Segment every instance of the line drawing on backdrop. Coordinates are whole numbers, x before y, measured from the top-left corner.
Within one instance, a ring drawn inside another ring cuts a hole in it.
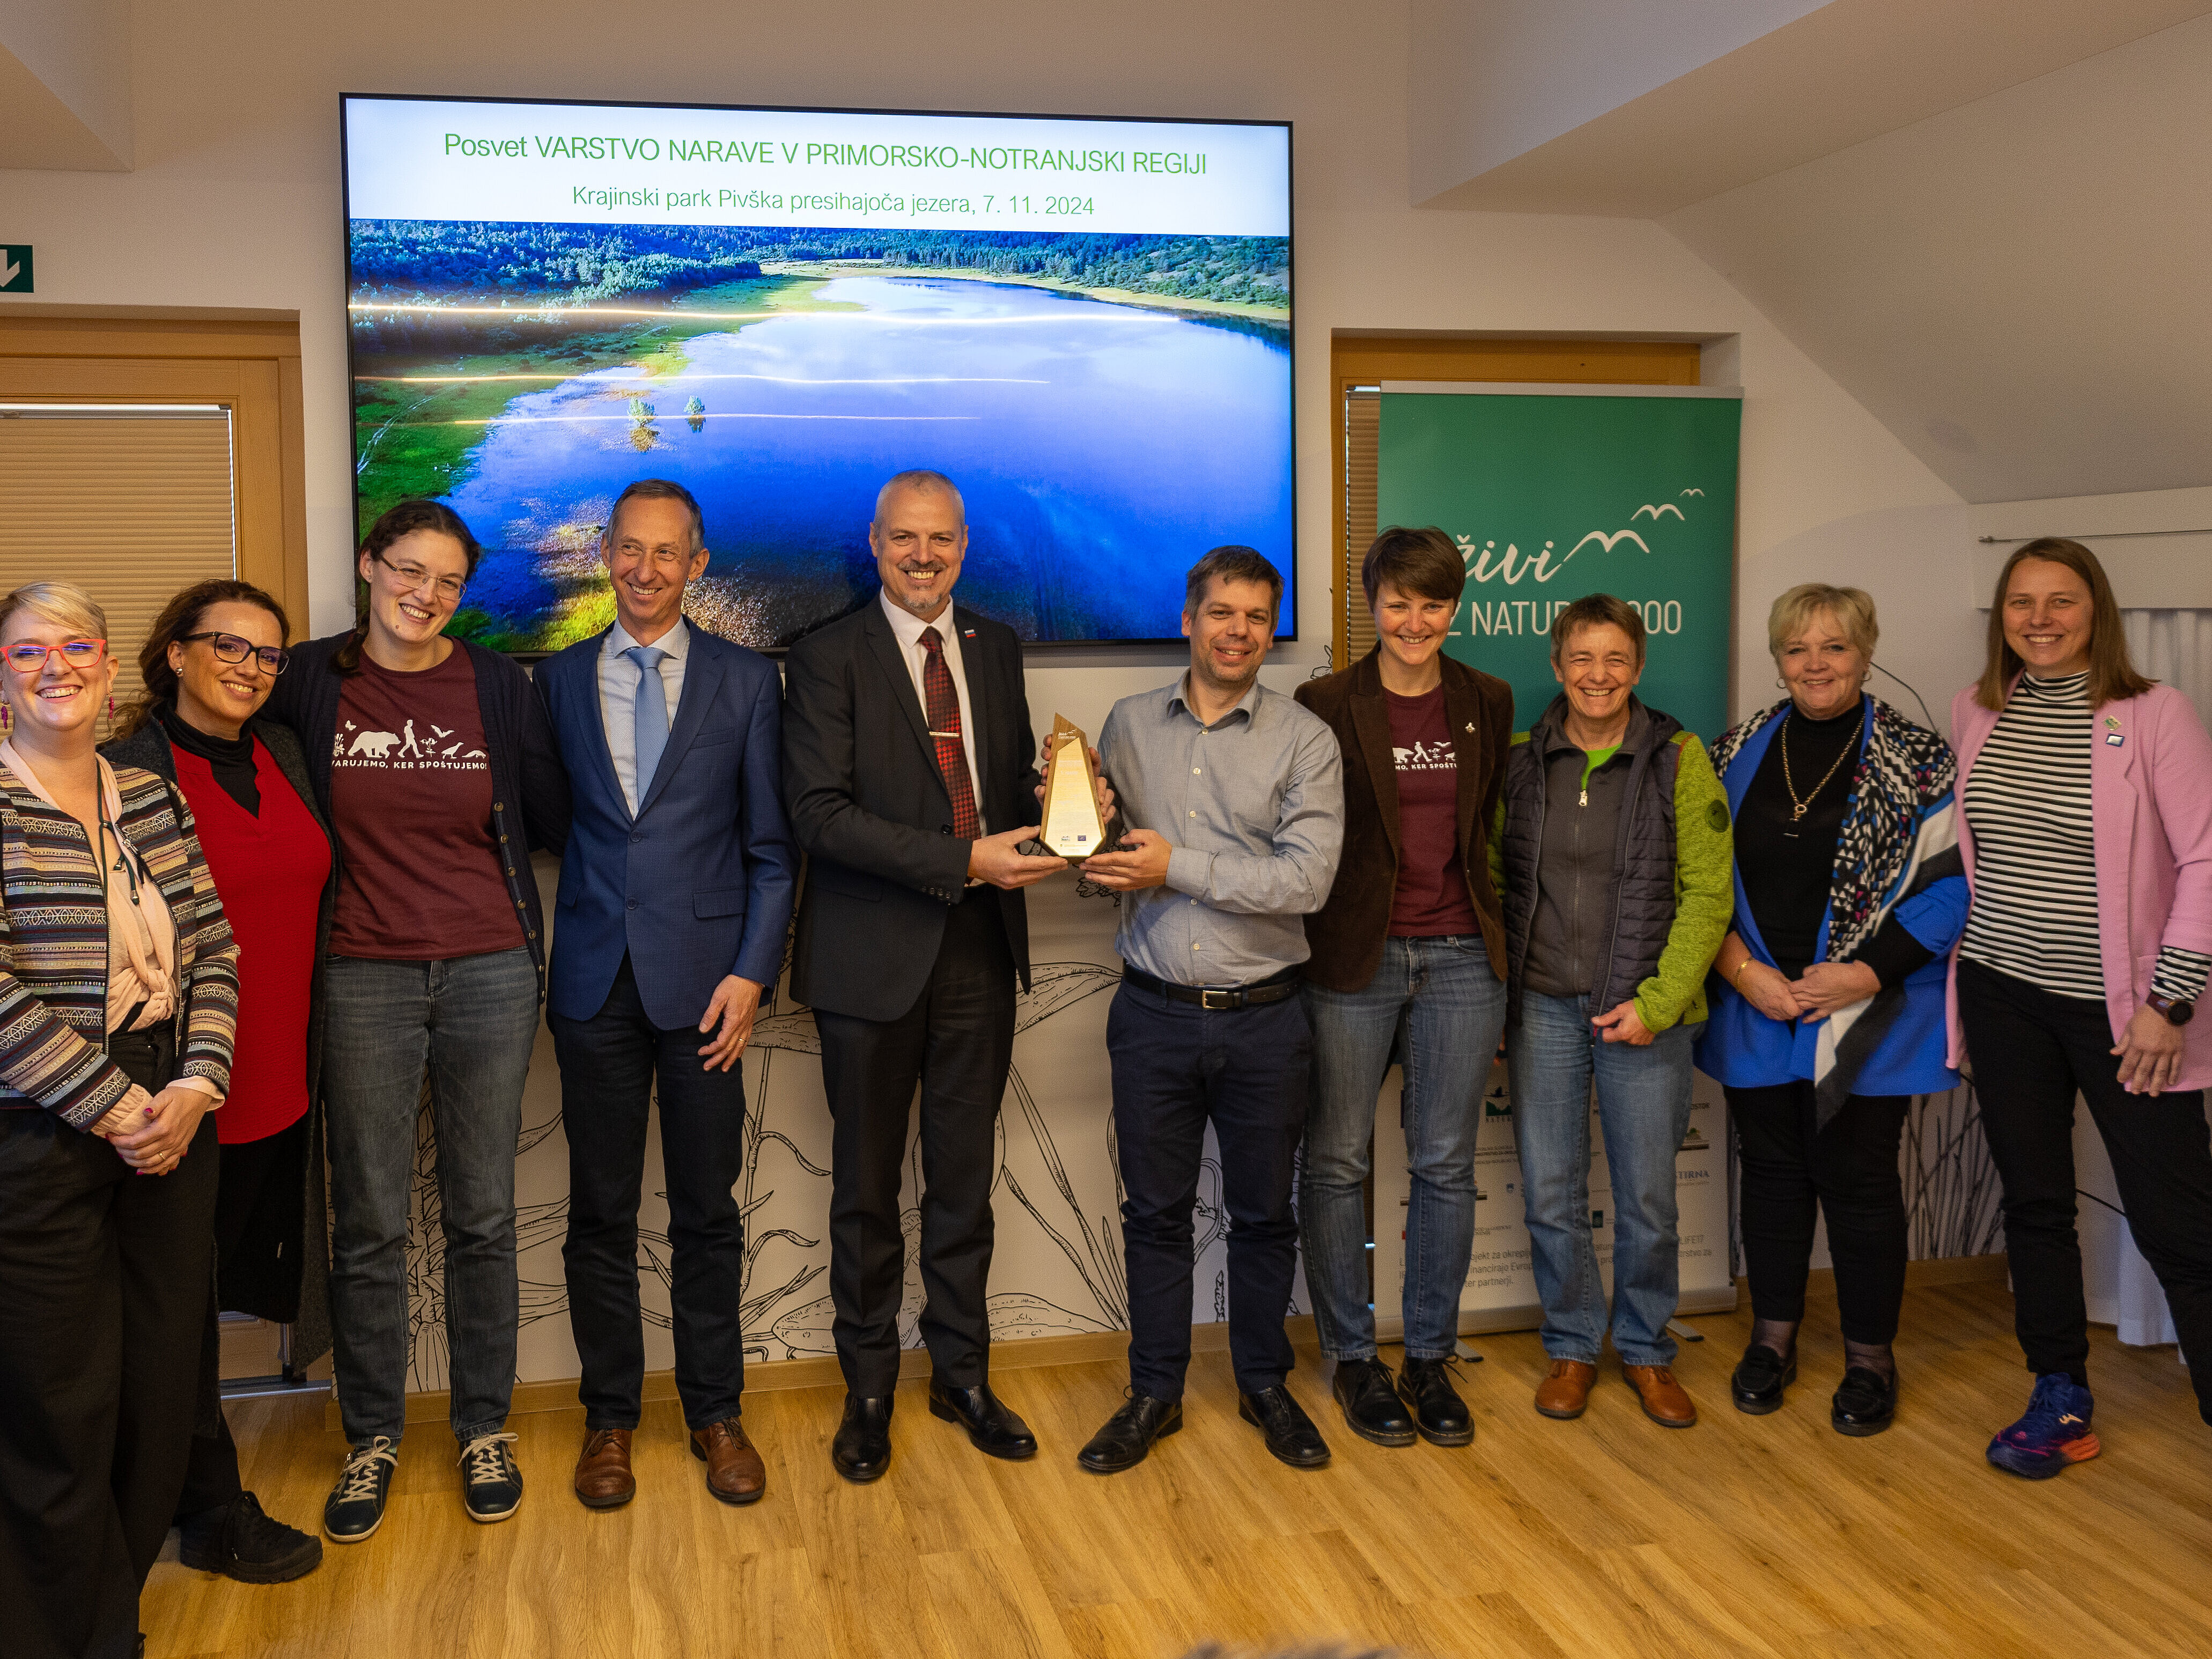
[[[780,1086],[779,1077],[793,1065],[818,1066],[819,1044],[811,1012],[785,992],[780,1013],[759,1020],[748,1048],[746,1144],[738,1195],[747,1227],[741,1304],[748,1361],[777,1360],[832,1355],[832,1304],[827,1293],[829,1167],[809,1152],[795,1113],[822,1112],[817,1077],[802,1073],[798,1086]],[[1126,1330],[1128,1304],[1118,1213],[1123,1191],[1109,1112],[1103,1117],[1102,1158],[1065,1155],[1017,1050],[995,1140],[994,1200],[1001,1192],[1036,1226],[1056,1263],[1001,1255],[988,1300],[994,1340]],[[447,1386],[443,1234],[428,1084],[419,1120],[407,1249],[410,1339],[410,1391],[434,1391]],[[567,1231],[567,1199],[517,1205],[522,1327],[568,1313],[560,1249]],[[1039,963],[1017,1005],[1016,1041],[1121,983],[1119,967],[1073,959]],[[908,1131],[907,1195],[901,1218],[907,1249],[900,1325],[902,1346],[916,1346],[923,1297],[918,1266],[921,1152],[918,1122]],[[641,1224],[637,1250],[643,1316],[648,1328],[670,1330],[672,1250],[665,1231]],[[1192,1251],[1200,1262],[1225,1241],[1229,1223],[1218,1158],[1208,1158],[1202,1167]],[[523,1127],[517,1147],[519,1164],[556,1134],[558,1109]],[[1225,1319],[1225,1285],[1219,1273],[1200,1274],[1200,1300]],[[1302,1289],[1292,1312],[1307,1312]],[[793,1224],[794,1212],[817,1220]]]

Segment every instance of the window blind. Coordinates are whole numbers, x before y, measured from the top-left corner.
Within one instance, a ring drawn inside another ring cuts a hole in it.
[[[120,664],[114,695],[118,707],[140,693],[137,653],[156,615],[177,591],[203,579],[234,575],[236,559],[231,419],[224,406],[50,406],[0,404],[0,592],[39,580],[67,580],[87,590],[106,613],[110,649]]]

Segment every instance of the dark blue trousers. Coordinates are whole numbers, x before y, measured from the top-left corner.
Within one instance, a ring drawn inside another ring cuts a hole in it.
[[[1227,1220],[1227,1310],[1233,1366],[1239,1389],[1256,1393],[1282,1383],[1296,1363],[1285,1328],[1297,1264],[1297,1231],[1292,1201],[1294,1164],[1307,1113],[1312,1039],[1298,996],[1256,1008],[1210,1012],[1125,984],[1113,1000],[1108,1030],[1118,1158],[1126,1195],[1121,1208],[1131,1324],[1130,1372],[1135,1391],[1169,1401],[1182,1397],[1193,1321],[1194,1217],[1202,1186]],[[1214,1127],[1220,1161],[1217,1181],[1206,1182],[1202,1143],[1208,1121]]]
[[[656,1028],[645,1014],[630,963],[625,957],[604,1007],[585,1021],[549,1013],[562,1077],[563,1123],[571,1157],[568,1228],[563,1250],[571,1323],[582,1370],[580,1393],[589,1429],[637,1427],[644,1366],[637,1223],[650,1108],[657,1088],[668,1204],[676,1380],[688,1427],[697,1429],[739,1413],[744,1365],[741,1321],[744,1245],[739,1204],[732,1193],[743,1165],[744,1101],[741,1067],[708,1072],[698,1053],[708,1039],[694,1028]]]

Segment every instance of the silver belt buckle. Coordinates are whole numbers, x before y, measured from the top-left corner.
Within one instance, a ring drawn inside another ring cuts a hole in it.
[[[1233,1010],[1237,1005],[1234,1000],[1239,994],[1234,990],[1222,990],[1201,988],[1201,1007],[1209,1010]]]

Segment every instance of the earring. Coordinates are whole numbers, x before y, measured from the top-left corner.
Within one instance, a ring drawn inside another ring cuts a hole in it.
[[[107,698],[106,709],[107,716],[112,725],[115,716],[115,702],[112,695]]]
[[[1782,678],[1778,678],[1774,683],[1777,689],[1786,689],[1786,684]]]

